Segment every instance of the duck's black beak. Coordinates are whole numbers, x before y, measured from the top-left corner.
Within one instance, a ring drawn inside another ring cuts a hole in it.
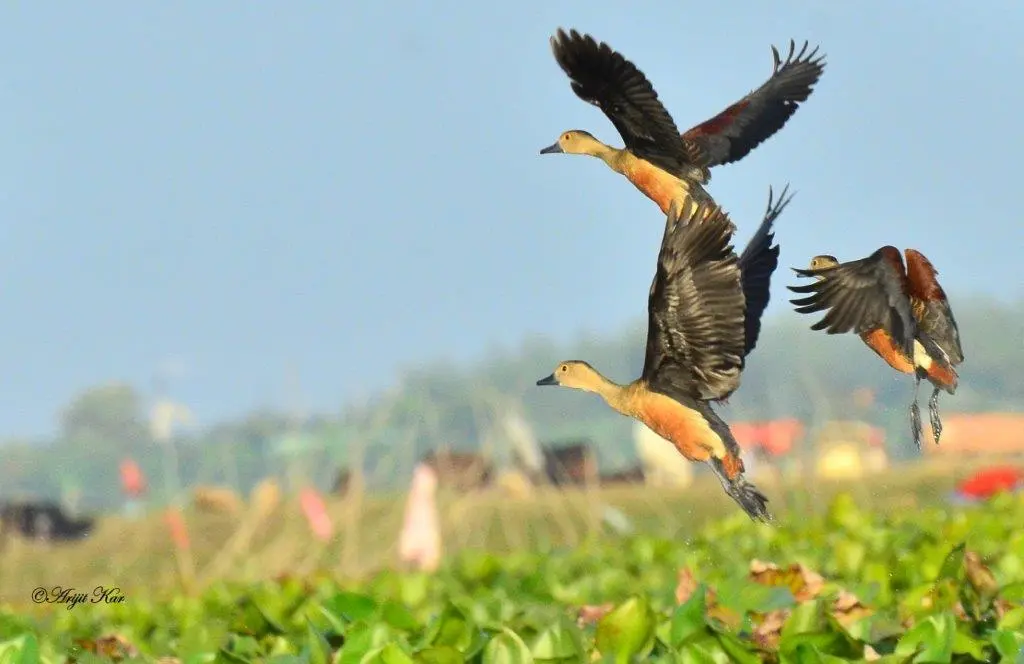
[[[549,146],[540,150],[540,154],[544,154],[563,153],[564,151],[558,142],[557,142]]]
[[[559,385],[555,377],[554,372],[548,376],[537,381],[535,385],[542,386]]]

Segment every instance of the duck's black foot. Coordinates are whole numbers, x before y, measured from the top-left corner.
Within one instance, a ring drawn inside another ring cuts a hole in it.
[[[921,450],[921,443],[922,423],[920,409],[916,401],[912,403],[910,410],[913,441],[918,449]]]
[[[936,445],[938,445],[943,428],[939,414],[937,403],[939,394],[939,390],[935,389],[929,401],[929,410],[930,424],[933,434],[933,438]]]

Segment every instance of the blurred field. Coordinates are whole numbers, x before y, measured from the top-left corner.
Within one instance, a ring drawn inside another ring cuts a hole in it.
[[[458,495],[441,491],[438,500],[446,556],[468,548],[502,552],[572,547],[584,541],[615,536],[601,516],[607,506],[624,512],[636,532],[683,540],[707,522],[737,511],[712,477],[701,475],[685,490],[657,489],[640,485],[559,491],[553,488],[538,488],[530,496],[514,499],[496,488]],[[218,514],[186,509],[184,513],[191,541],[191,557],[186,563],[196,571],[196,590],[217,580],[255,581],[286,573],[303,574],[322,569],[345,578],[360,578],[386,567],[397,566],[396,542],[401,523],[405,496],[355,496],[345,499],[328,499],[328,510],[334,525],[334,536],[325,544],[313,539],[295,498],[261,513],[251,506],[236,514]],[[28,611],[40,611],[28,600],[33,587],[58,585],[89,589],[99,584],[120,586],[128,596],[155,596],[181,589],[179,565],[165,519],[157,512],[133,521],[116,515],[101,519],[92,537],[78,544],[49,545],[12,539],[0,556],[0,602]],[[884,473],[858,481],[789,480],[781,483],[771,474],[761,474],[756,481],[771,498],[773,510],[782,523],[821,512],[832,496],[848,491],[863,508],[885,513],[906,512],[921,506],[943,504],[959,479],[982,461],[964,462],[939,459],[894,466]]]

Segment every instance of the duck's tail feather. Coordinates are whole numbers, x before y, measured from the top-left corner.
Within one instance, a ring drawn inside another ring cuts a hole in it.
[[[742,462],[737,458],[728,457],[724,459],[712,457],[708,462],[713,471],[720,481],[727,494],[755,521],[770,522],[774,518],[767,508],[768,498],[742,475]]]

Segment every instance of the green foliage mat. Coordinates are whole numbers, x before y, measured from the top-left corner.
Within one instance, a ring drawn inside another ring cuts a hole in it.
[[[1022,662],[1024,647],[1024,496],[1001,495],[982,506],[887,515],[862,511],[845,493],[834,500],[824,515],[771,526],[755,524],[738,514],[714,523],[689,539],[669,541],[640,536],[553,552],[521,552],[502,557],[465,551],[435,575],[386,571],[358,584],[329,577],[282,578],[250,586],[214,585],[197,597],[127,598],[124,603],[37,607],[35,617],[0,609],[0,662],[151,661],[162,655],[169,662],[340,662],[350,664],[576,662],[932,662]]]

